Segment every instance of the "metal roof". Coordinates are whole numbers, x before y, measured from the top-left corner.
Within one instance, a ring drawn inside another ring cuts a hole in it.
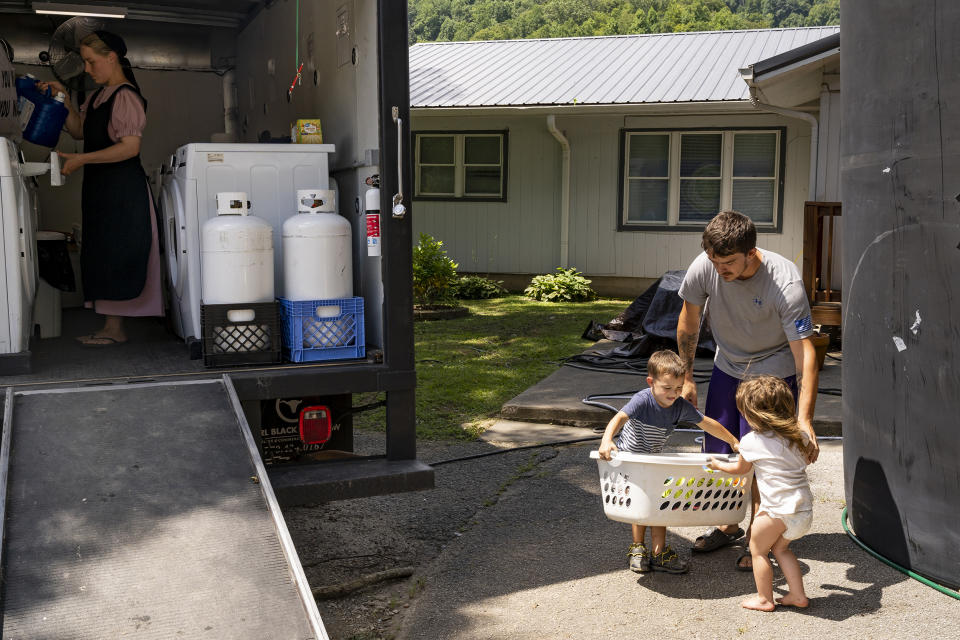
[[[838,49],[840,45],[840,33],[838,32],[824,38],[755,63],[751,64],[748,69],[742,69],[741,72],[749,70],[755,79],[762,75],[767,74],[834,50]]]
[[[816,27],[546,39],[423,43],[410,47],[410,103],[412,107],[475,107],[553,105],[674,103],[749,100],[748,88],[738,69],[840,32],[838,26]]]

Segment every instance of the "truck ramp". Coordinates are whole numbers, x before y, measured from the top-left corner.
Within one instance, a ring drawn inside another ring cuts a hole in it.
[[[300,639],[326,640],[327,636],[231,382],[226,375],[222,379],[30,391],[6,390],[1,451],[0,490],[3,494],[2,601],[2,636],[3,640],[40,639],[185,638],[273,640]]]

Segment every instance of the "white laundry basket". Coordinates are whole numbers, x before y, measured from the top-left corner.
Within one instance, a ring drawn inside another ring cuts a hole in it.
[[[601,460],[597,451],[592,451],[590,457],[597,460],[601,485],[601,494],[605,515],[613,520],[650,526],[701,526],[735,524],[743,520],[750,502],[750,492],[753,473],[738,476],[707,469],[705,465],[711,456],[723,461],[736,461],[737,455],[685,453],[637,454],[617,452],[610,461]]]

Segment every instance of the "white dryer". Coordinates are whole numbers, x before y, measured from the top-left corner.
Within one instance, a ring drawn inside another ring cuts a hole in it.
[[[273,226],[275,291],[277,296],[283,296],[282,223],[289,217],[297,214],[296,194],[298,189],[329,188],[329,156],[336,149],[332,144],[276,144],[196,143],[180,147],[175,154],[175,167],[171,177],[163,186],[161,197],[165,242],[165,262],[169,277],[172,324],[180,337],[191,343],[201,338],[201,288],[200,233],[203,222],[216,215],[215,195],[219,192],[246,192],[251,203],[250,213],[268,222]]]
[[[29,366],[29,342],[32,331],[32,309],[38,281],[35,235],[37,222],[35,218],[35,199],[31,193],[28,182],[30,174],[23,169],[23,163],[18,148],[10,139],[0,137],[0,264],[4,265],[0,278],[0,300],[7,310],[0,317],[0,355],[19,354],[26,356],[26,366]]]

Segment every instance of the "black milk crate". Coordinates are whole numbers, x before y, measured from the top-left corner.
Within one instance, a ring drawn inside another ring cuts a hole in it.
[[[263,303],[219,304],[201,304],[203,358],[205,367],[211,367],[279,363],[281,359],[281,336],[278,306],[276,302]]]
[[[283,331],[283,355],[292,362],[304,362],[364,358],[365,354],[364,311],[362,296],[352,298],[304,301],[292,301],[283,298],[279,299]]]

